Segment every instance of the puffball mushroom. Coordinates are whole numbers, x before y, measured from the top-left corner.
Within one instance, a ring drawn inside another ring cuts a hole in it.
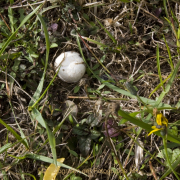
[[[64,53],[59,54],[61,55],[56,58],[54,65],[56,69],[57,72],[59,68],[60,65],[60,71],[59,69],[58,75],[62,80],[68,83],[74,83],[79,81],[83,76],[85,72],[86,68],[86,67],[82,58],[81,58],[79,53],[71,51],[68,51]]]

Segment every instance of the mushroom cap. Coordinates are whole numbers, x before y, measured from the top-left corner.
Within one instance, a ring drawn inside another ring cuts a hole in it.
[[[68,51],[64,53],[59,54],[61,55],[56,58],[54,65],[56,69],[56,71],[58,70],[59,66],[61,66],[59,72],[58,71],[58,76],[64,81],[70,83],[78,82],[83,76],[86,70],[86,67],[82,58],[81,58],[79,53],[71,51]]]

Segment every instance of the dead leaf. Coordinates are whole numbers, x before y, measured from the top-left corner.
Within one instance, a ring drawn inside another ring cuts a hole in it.
[[[55,166],[55,164],[50,164],[50,165],[47,169],[44,176],[43,180],[55,180],[56,177],[58,172],[59,172],[60,166]],[[63,163],[65,159],[66,158],[64,158],[57,159],[58,162]]]

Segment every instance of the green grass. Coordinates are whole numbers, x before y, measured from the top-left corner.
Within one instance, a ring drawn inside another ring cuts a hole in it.
[[[108,170],[117,169],[116,179],[147,179],[147,173],[163,166],[165,171],[152,173],[151,178],[157,179],[156,174],[162,179],[171,175],[179,179],[179,158],[180,153],[178,149],[180,142],[179,129],[179,121],[180,117],[179,110],[180,102],[178,81],[179,75],[180,57],[179,46],[180,32],[179,23],[174,12],[175,2],[157,2],[156,7],[149,3],[145,5],[150,9],[161,8],[160,18],[164,25],[162,26],[152,19],[154,28],[149,28],[152,34],[146,32],[144,22],[149,23],[149,18],[142,16],[141,8],[137,9],[137,1],[122,1],[117,1],[117,8],[112,4],[100,4],[97,9],[105,14],[97,13],[98,17],[94,18],[92,9],[86,7],[94,4],[89,4],[84,7],[75,2],[57,2],[57,4],[49,3],[45,9],[44,4],[29,6],[27,15],[24,8],[13,8],[15,1],[10,1],[8,11],[1,11],[5,19],[0,19],[0,71],[2,76],[0,80],[0,111],[1,115],[0,122],[0,134],[2,138],[0,150],[3,160],[0,165],[4,179],[21,178],[43,179],[44,173],[51,163],[72,171],[65,174],[59,173],[56,178],[75,180],[88,179],[90,174],[84,173],[84,169],[91,169],[92,175],[100,178],[102,173],[95,173],[96,169]],[[79,52],[87,68],[83,83],[68,84],[60,80],[54,70],[53,63],[55,58],[64,51],[74,51]],[[155,112],[156,110],[164,114],[168,120],[169,124],[166,131],[158,131],[147,137],[148,133],[152,131],[152,126],[157,125]],[[69,97],[79,107],[77,117],[73,116],[70,109],[69,114],[64,114],[65,109],[63,104]],[[134,164],[135,152],[134,144],[143,148],[144,161],[139,162],[139,168]],[[113,23],[110,27],[103,24],[105,18],[111,18]],[[121,132],[117,137],[111,137],[111,129]],[[151,153],[155,143],[159,146],[160,154],[156,149]],[[58,163],[57,158],[65,158],[64,163]],[[163,144],[160,148],[158,142],[158,136]],[[106,10],[107,6],[111,6],[112,12]],[[138,168],[144,173],[143,177],[138,172]],[[152,162],[151,169],[149,169],[148,161]],[[109,125],[109,118],[113,122],[113,126]],[[132,174],[130,167],[136,167]],[[122,9],[123,5],[127,5],[127,9]],[[110,173],[110,180],[115,173]],[[133,22],[136,18],[136,23],[132,26]],[[119,25],[115,23],[118,18]],[[167,163],[162,163],[164,158]],[[154,17],[153,13],[148,15]],[[104,131],[108,134],[106,138]],[[145,55],[144,52],[150,52]],[[111,168],[107,163],[111,164]]]

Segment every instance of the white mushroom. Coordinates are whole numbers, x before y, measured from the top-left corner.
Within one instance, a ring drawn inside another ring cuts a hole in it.
[[[77,82],[82,78],[84,74],[86,69],[83,59],[81,58],[79,53],[71,51],[68,51],[64,53],[59,54],[61,55],[56,58],[54,65],[56,69],[56,72],[59,68],[60,65],[60,71],[59,69],[58,76],[64,81],[70,83]]]

